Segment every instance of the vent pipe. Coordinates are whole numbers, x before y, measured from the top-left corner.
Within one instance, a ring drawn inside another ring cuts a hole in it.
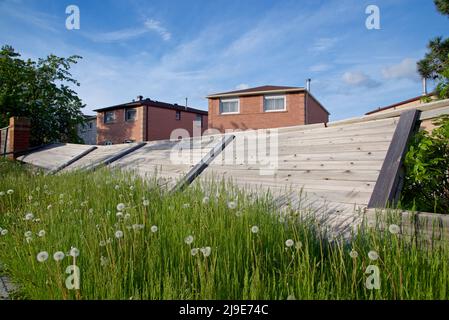
[[[310,78],[306,80],[306,89],[309,93],[310,92],[311,86],[311,80]]]
[[[188,103],[188,99],[186,96],[185,101],[185,109],[187,110]]]
[[[422,96],[427,96],[428,92],[427,91],[427,80],[424,76],[422,79]]]

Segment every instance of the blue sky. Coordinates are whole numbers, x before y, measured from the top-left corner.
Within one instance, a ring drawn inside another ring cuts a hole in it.
[[[0,44],[10,44],[26,58],[38,59],[51,53],[62,56],[80,55],[84,58],[73,68],[72,73],[82,85],[76,89],[86,106],[84,113],[91,114],[93,109],[130,101],[140,94],[155,100],[184,104],[187,96],[191,107],[207,109],[206,94],[268,84],[294,86],[304,86],[307,78],[312,78],[312,92],[331,113],[331,121],[363,114],[375,108],[420,95],[422,88],[414,63],[425,55],[428,40],[438,35],[449,36],[449,19],[437,12],[431,0],[327,0],[301,0],[283,1],[254,0],[236,1],[229,0],[151,1],[136,0],[122,1],[92,0],[88,1],[12,0],[0,0]],[[381,30],[367,30],[365,9],[372,3],[380,8]],[[67,30],[65,26],[67,6],[73,4],[80,8],[80,30]]]

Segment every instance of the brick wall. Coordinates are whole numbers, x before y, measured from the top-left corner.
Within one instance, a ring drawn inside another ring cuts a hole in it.
[[[135,108],[137,109],[136,121],[125,121],[125,113],[124,108],[114,110],[116,119],[113,123],[104,124],[104,112],[98,113],[97,120],[97,144],[103,144],[107,141],[117,144],[122,143],[126,140],[145,141],[169,139],[173,130],[179,128],[185,128],[191,137],[193,134],[193,122],[196,118],[196,113],[181,111],[181,119],[176,121],[176,110],[172,110],[168,109],[150,106],[140,106]],[[203,115],[203,127],[198,130],[201,133],[207,129],[208,120],[207,115]]]
[[[111,110],[115,112],[115,121],[111,123],[104,123],[104,118],[105,112],[99,112],[97,116],[97,144],[101,145],[110,140],[114,144],[118,144],[123,143],[127,140],[143,141],[143,134],[144,130],[143,125],[144,121],[143,106],[136,107],[137,113],[135,121],[125,121],[125,109],[123,108]]]
[[[321,123],[325,123],[329,122],[329,116],[327,112],[325,111],[314,97],[310,95],[308,95],[306,118],[307,116],[307,124]]]
[[[222,133],[225,129],[253,129],[268,128],[292,126],[305,124],[304,103],[304,93],[286,93],[286,110],[277,112],[264,112],[263,107],[263,95],[253,96],[246,96],[240,97],[240,114],[220,115],[219,111],[220,99],[218,98],[209,99],[209,128],[219,129]]]
[[[176,120],[176,110],[173,110],[150,106],[148,109],[148,140],[156,140],[169,139],[173,130],[181,128],[187,130],[190,137],[193,136],[193,130],[194,122],[196,118],[196,114],[191,112],[187,112],[181,111],[181,116],[180,120]],[[207,129],[208,119],[207,115],[203,115],[203,126],[197,130],[201,133]]]

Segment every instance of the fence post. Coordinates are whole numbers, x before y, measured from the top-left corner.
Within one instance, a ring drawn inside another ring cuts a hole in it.
[[[30,143],[30,119],[25,117],[11,117],[9,122],[8,139],[7,143],[8,147],[9,158],[14,159],[16,158],[16,153],[21,151],[28,150]]]

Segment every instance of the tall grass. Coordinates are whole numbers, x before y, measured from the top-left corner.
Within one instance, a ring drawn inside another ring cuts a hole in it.
[[[13,163],[1,161],[0,168],[0,210],[0,228],[8,232],[0,237],[0,257],[4,270],[19,287],[15,298],[38,299],[312,299],[447,299],[449,286],[449,246],[445,244],[433,249],[388,232],[380,232],[375,228],[365,228],[348,240],[339,239],[330,241],[313,220],[299,219],[299,213],[289,209],[281,211],[274,206],[269,196],[255,197],[222,182],[205,186],[196,184],[180,193],[170,194],[157,187],[155,181],[138,179],[133,174],[103,169],[93,173],[78,172],[54,176],[48,176]],[[74,257],[67,255],[72,247],[78,248],[80,253],[75,259],[81,273],[80,290],[70,290],[65,287],[66,267],[73,264]],[[365,285],[368,275],[364,272],[369,264],[379,266],[381,290],[368,290]],[[40,263],[36,257],[42,250],[49,253],[49,259]],[[53,260],[53,253],[63,251],[67,256],[60,262]],[[376,251],[380,257],[371,262],[368,251]],[[117,217],[117,206],[121,202],[125,207]],[[30,220],[25,219],[27,212],[35,216]],[[123,237],[117,238],[116,231],[123,231]],[[350,256],[351,251],[358,253],[356,259]],[[45,236],[38,236],[41,230],[45,231]]]

